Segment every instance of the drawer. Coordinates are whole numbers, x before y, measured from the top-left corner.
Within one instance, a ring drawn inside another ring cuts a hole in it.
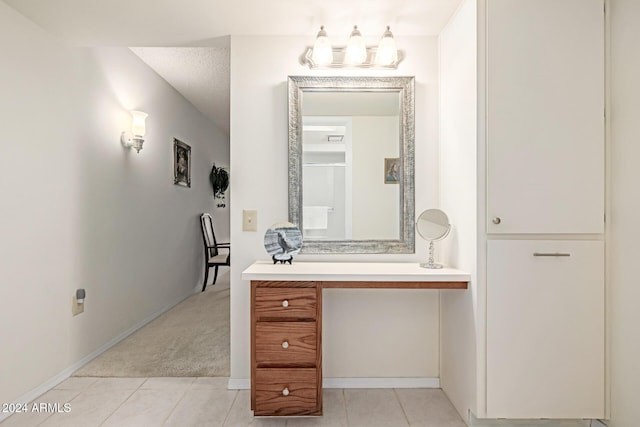
[[[317,372],[316,368],[307,368],[285,369],[266,368],[264,369],[256,369],[255,384],[255,400],[254,415],[258,416],[271,415],[277,416],[286,415],[321,415],[321,403],[318,398],[319,394]]]
[[[255,337],[255,362],[259,365],[298,365],[317,366],[317,322],[257,322]]]
[[[308,319],[315,320],[317,309],[317,288],[265,288],[257,287],[255,290],[255,320],[287,320]]]

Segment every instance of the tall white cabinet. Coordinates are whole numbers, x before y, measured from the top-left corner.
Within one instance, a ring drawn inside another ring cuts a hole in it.
[[[442,205],[459,231],[452,246],[454,266],[472,271],[476,282],[467,297],[442,294],[442,327],[444,331],[456,328],[467,331],[451,338],[443,333],[442,354],[442,385],[463,416],[469,408],[478,418],[539,419],[568,419],[605,418],[605,305],[604,234],[605,212],[605,29],[604,0],[479,0],[474,3],[477,15],[476,136],[464,140],[446,127],[452,124],[468,125],[452,115],[457,108],[443,109],[442,154]],[[456,167],[468,166],[455,158],[458,152],[475,151],[476,180],[469,184],[474,202],[463,202],[447,192],[465,193],[454,180]],[[444,76],[441,97],[452,96],[461,104],[466,100]],[[442,74],[465,75],[453,59],[443,65]],[[474,365],[460,373],[454,369],[462,362]],[[448,40],[440,47],[447,59],[446,49],[456,45]],[[462,360],[460,352],[472,352],[472,359]],[[474,228],[475,240],[461,233]],[[463,311],[471,309],[475,312],[470,316]]]
[[[515,233],[602,233],[604,221],[604,15],[602,0],[487,0],[486,78],[487,90],[487,232],[500,234]]]

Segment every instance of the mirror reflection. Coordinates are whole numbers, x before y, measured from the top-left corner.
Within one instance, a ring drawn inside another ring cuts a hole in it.
[[[400,234],[399,151],[400,101],[398,92],[306,92],[302,94],[303,116],[302,152],[303,216],[303,232],[306,239],[355,240],[378,239],[398,239]]]
[[[290,76],[289,82],[289,220],[303,231],[303,253],[413,253],[415,249],[414,234],[414,81],[412,77],[330,77]]]

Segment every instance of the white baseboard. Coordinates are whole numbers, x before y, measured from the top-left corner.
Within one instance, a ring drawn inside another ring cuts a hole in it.
[[[416,377],[410,378],[323,378],[323,388],[336,388],[340,389],[357,388],[369,389],[380,388],[440,388],[440,378]],[[250,389],[250,379],[229,379],[228,385],[228,389],[235,390],[241,390]]]
[[[40,385],[24,394],[12,402],[14,404],[31,402],[40,396],[56,386],[71,376],[76,371],[92,360],[152,321],[192,295],[194,293],[190,293],[177,302],[172,304],[167,305],[155,312],[127,330],[118,335],[91,353],[67,368],[50,378]],[[0,413],[0,422],[10,415],[10,413]]]
[[[532,419],[528,420],[514,419],[478,419],[472,414],[470,414],[469,427],[591,427],[591,420],[581,419],[571,420],[565,419],[561,420],[545,419]]]

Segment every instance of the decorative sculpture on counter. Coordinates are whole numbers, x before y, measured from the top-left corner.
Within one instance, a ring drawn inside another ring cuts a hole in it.
[[[287,263],[291,264],[294,255],[298,254],[302,246],[302,233],[294,224],[287,222],[273,224],[266,232],[264,238],[264,245],[268,254],[272,256],[273,263]]]

